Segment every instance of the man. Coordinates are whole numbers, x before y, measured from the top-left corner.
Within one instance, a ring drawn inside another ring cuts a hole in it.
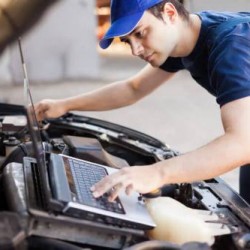
[[[147,193],[166,184],[197,181],[212,178],[250,162],[250,17],[250,13],[227,13],[205,12],[191,14],[176,0],[112,0],[111,5],[111,26],[104,37],[100,42],[100,46],[105,50],[112,42],[114,37],[120,37],[121,41],[129,44],[133,54],[148,62],[148,65],[137,74],[129,79],[113,83],[96,91],[70,98],[58,100],[44,100],[37,104],[36,108],[39,119],[62,116],[65,112],[73,110],[92,111],[108,110],[122,107],[136,102],[150,93],[174,75],[178,70],[187,69],[198,83],[215,96],[221,111],[221,117],[225,133],[209,143],[198,149],[180,156],[150,165],[125,168],[112,175],[105,178],[92,187],[93,195],[98,197],[114,187],[109,200],[114,199],[123,188],[128,195],[135,190],[141,193]],[[244,198],[250,203],[250,196],[247,183],[250,176],[249,167],[242,167],[241,178],[241,191]]]

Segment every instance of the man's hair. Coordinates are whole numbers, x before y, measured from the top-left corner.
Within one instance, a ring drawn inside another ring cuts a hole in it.
[[[189,13],[186,9],[182,3],[183,3],[183,1],[173,0],[163,0],[163,1],[158,4],[157,4],[152,7],[148,9],[149,12],[159,19],[163,20],[162,19],[162,12],[165,4],[168,3],[172,3],[175,7],[178,13],[184,20],[189,21]]]

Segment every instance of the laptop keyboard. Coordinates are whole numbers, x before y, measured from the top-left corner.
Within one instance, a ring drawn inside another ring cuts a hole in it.
[[[82,161],[78,161],[74,159],[68,159],[73,177],[74,179],[77,196],[78,202],[92,207],[103,209],[108,211],[115,212],[121,214],[126,214],[118,197],[114,202],[108,202],[108,194],[104,194],[104,195],[98,198],[94,198],[90,188],[104,177],[107,175],[106,169],[100,166],[95,165],[87,162]]]

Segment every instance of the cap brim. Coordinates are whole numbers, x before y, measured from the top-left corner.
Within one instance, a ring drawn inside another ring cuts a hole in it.
[[[138,23],[141,19],[143,15],[144,11],[131,15],[119,19],[114,22],[108,30],[104,36],[100,41],[99,44],[102,49],[105,49],[109,47],[115,37],[119,37],[127,35],[132,32]]]

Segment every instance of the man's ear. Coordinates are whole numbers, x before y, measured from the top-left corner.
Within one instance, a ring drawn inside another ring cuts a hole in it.
[[[167,21],[174,22],[176,19],[178,15],[178,13],[175,7],[172,3],[167,2],[164,6],[162,12],[162,16],[164,21],[167,22]]]

